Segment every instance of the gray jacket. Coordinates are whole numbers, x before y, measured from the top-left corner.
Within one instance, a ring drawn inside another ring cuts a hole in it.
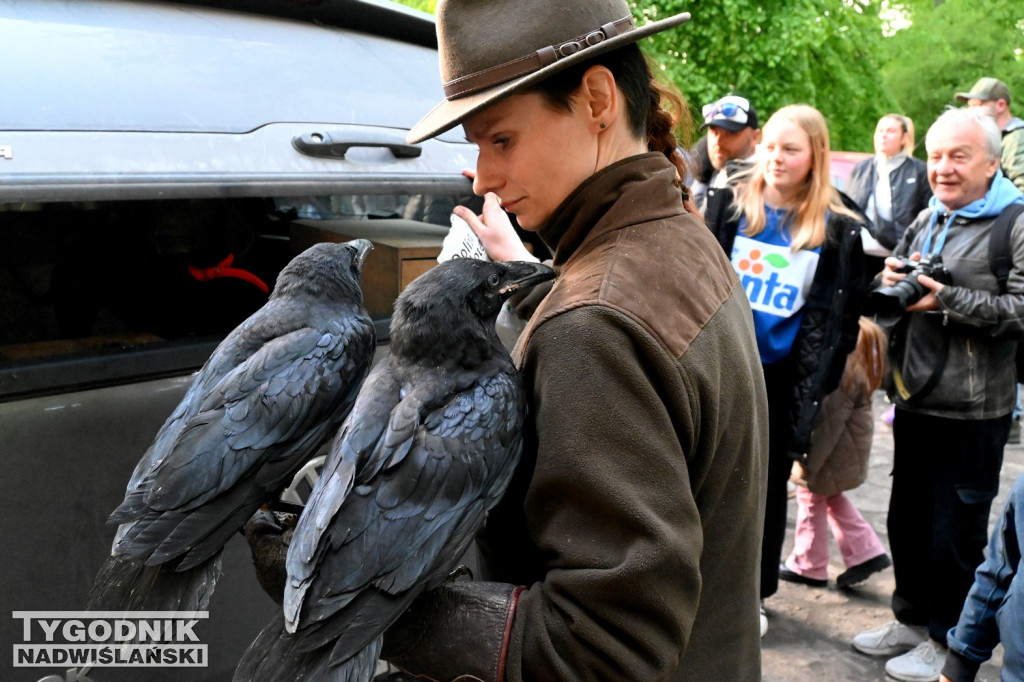
[[[912,406],[897,391],[896,406],[920,413],[955,419],[985,419],[1001,417],[1011,412],[1014,406],[1016,378],[1014,368],[1016,341],[1024,338],[1024,217],[1022,213],[1015,222],[1011,232],[1013,266],[1006,285],[1007,292],[1001,295],[989,258],[989,235],[996,218],[969,219],[959,216],[954,217],[941,252],[945,267],[951,272],[953,284],[945,286],[938,296],[940,310],[907,314],[905,343],[902,352],[891,360],[901,374],[907,390],[912,394],[924,385],[946,355],[945,367],[934,389]],[[894,253],[900,257],[922,250],[932,210],[925,210],[908,228]],[[939,233],[945,221],[945,215],[940,215],[933,232]]]

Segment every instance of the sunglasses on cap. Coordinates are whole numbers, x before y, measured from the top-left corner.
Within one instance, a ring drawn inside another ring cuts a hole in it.
[[[750,104],[747,99],[736,96],[727,96],[713,103],[703,106],[702,113],[706,124],[716,121],[727,120],[743,125],[747,124]]]

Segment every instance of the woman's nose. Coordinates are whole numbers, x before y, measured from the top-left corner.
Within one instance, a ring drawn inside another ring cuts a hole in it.
[[[482,163],[478,157],[475,176],[473,179],[473,192],[478,196],[483,196],[488,192],[492,192],[496,191],[496,184],[493,173],[489,169],[486,163]]]

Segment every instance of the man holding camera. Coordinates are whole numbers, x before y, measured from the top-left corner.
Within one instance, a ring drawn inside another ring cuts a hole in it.
[[[1011,267],[1004,291],[990,265],[989,237],[1000,213],[1024,198],[1000,170],[1000,133],[992,119],[977,110],[959,109],[945,111],[926,133],[928,179],[934,194],[929,206],[911,224],[886,264],[871,298],[880,317],[895,313],[890,350],[895,389],[894,464],[888,526],[896,583],[892,604],[896,621],[856,635],[852,645],[865,654],[891,656],[885,671],[897,680],[938,680],[946,654],[946,632],[955,625],[977,568],[983,558],[991,500],[995,497],[1015,396],[1014,359],[1017,339],[1024,339],[1024,214],[1018,215],[1010,232]]]

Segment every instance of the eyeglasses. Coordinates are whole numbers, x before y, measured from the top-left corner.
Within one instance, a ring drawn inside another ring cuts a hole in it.
[[[709,124],[716,120],[728,120],[745,125],[748,121],[748,112],[751,106],[747,99],[736,96],[727,96],[713,103],[703,106],[702,113],[705,123]]]

